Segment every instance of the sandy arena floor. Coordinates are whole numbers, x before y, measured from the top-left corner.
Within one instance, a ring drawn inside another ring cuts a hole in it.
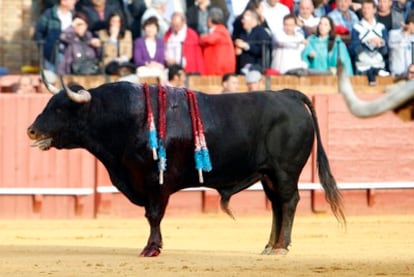
[[[180,217],[165,218],[163,222],[164,250],[158,258],[142,258],[137,255],[146,242],[149,229],[144,218],[133,220],[113,219],[52,221],[48,220],[0,220],[0,276],[171,276],[237,276],[259,277],[268,276],[414,276],[414,216],[383,216],[349,217],[346,231],[338,225],[333,217],[326,215],[299,217],[295,220],[291,251],[285,256],[264,256],[259,254],[265,246],[270,228],[270,216],[242,217],[233,220],[223,215],[203,215],[186,218]]]

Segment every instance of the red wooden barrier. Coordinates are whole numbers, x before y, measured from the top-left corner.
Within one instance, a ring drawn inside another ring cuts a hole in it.
[[[43,152],[36,148],[29,148],[30,142],[26,134],[27,128],[44,107],[50,96],[38,94],[28,95],[17,95],[1,94],[0,99],[0,218],[60,218],[106,216],[138,216],[144,213],[143,209],[132,204],[122,195],[114,191],[105,168],[91,155],[83,150],[51,150]],[[411,182],[414,178],[414,143],[411,139],[414,134],[414,122],[401,122],[392,112],[373,119],[357,119],[348,112],[340,95],[314,95],[313,99],[318,115],[323,143],[330,159],[333,172],[339,183],[350,182],[377,182],[394,181]],[[406,207],[402,212],[414,211],[414,205],[408,200],[414,193],[413,189],[404,191],[370,190],[344,192],[347,210],[358,212],[362,206],[367,210],[367,202],[377,208],[382,207],[401,206]],[[172,196],[167,213],[196,213],[208,208],[218,209],[218,197],[210,194],[199,191],[184,191]],[[233,197],[230,205],[236,214],[265,211],[266,201],[262,191],[244,191]],[[301,191],[301,201],[298,209],[303,212],[328,210],[322,191]],[[315,167],[315,157],[313,153],[300,178],[300,183],[318,183]],[[206,193],[210,198],[210,203],[203,197]],[[369,95],[364,97],[375,97],[378,95]]]
[[[27,128],[41,111],[50,97],[49,95],[38,95],[0,95],[0,122],[1,126],[0,145],[0,217],[20,217],[53,218],[81,216],[86,217],[92,217],[94,213],[93,198],[95,179],[95,159],[85,151],[81,150],[69,151],[57,151],[53,149],[43,152],[36,148],[30,148],[31,143],[26,134]],[[27,189],[31,189],[30,193],[26,193]]]

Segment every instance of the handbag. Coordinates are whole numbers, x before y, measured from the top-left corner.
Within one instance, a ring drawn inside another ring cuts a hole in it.
[[[72,62],[71,67],[71,73],[77,75],[88,75],[99,74],[99,69],[98,60],[94,58],[88,58],[84,57],[86,58],[81,58],[76,60]]]
[[[88,57],[86,53],[87,53],[88,44],[84,41],[79,41],[79,44],[78,44],[80,52],[77,56],[78,58],[74,59],[71,64],[71,73],[77,75],[89,75],[100,74],[99,61],[97,58]]]

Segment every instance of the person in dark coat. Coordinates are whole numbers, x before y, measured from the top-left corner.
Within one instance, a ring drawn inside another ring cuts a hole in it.
[[[259,16],[254,10],[248,10],[243,13],[243,17],[242,21],[243,25],[243,31],[236,37],[234,41],[236,52],[236,71],[238,74],[242,74],[247,71],[249,66],[254,64],[262,66],[264,70],[269,67],[268,61],[270,60],[270,54],[267,50],[272,44],[272,38],[268,31],[261,25],[259,25]]]

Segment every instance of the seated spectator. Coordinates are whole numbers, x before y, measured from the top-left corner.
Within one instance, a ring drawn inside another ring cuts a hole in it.
[[[376,16],[376,20],[381,23],[386,27],[387,31],[389,31],[393,29],[397,29],[401,28],[401,24],[405,21],[403,14],[394,9],[392,9],[393,1],[391,0],[378,0],[378,8]]]
[[[239,79],[237,74],[233,73],[227,73],[223,75],[222,80],[222,93],[232,93],[239,92]]]
[[[385,62],[384,57],[388,52],[387,42],[388,34],[384,25],[376,21],[375,16],[376,12],[376,8],[374,0],[363,0],[361,11],[363,16],[359,23],[356,23],[352,31],[352,35],[349,49],[352,53],[351,55],[355,57],[355,62],[356,74],[363,74],[368,76],[368,81],[370,85],[376,85],[376,75],[385,76],[390,74],[385,69]]]
[[[314,8],[312,0],[300,0],[299,7],[299,9],[297,17],[297,23],[299,27],[301,27],[306,37],[312,34],[315,34],[320,18],[313,15],[314,9]]]
[[[402,76],[406,75],[407,69],[412,62],[413,56],[414,31],[414,14],[410,14],[405,21],[405,26],[399,29],[391,30],[389,33],[388,43],[389,49],[389,65],[390,71],[393,76]]]
[[[178,64],[185,68],[185,73],[195,73],[204,74],[204,64],[201,46],[200,45],[200,40],[198,34],[193,30],[187,26],[184,13],[177,12],[172,15],[170,28],[165,35],[164,38],[166,45],[166,60],[168,65]]]
[[[135,40],[134,45],[134,60],[135,64],[138,68],[138,74],[140,77],[151,76],[156,76],[161,77],[164,75],[165,63],[166,65],[165,56],[165,45],[163,40],[157,36],[159,29],[158,21],[156,17],[150,17],[143,23],[144,36]]]
[[[87,75],[100,73],[99,64],[99,59],[101,42],[98,38],[94,38],[88,28],[88,23],[87,18],[84,14],[77,12],[73,18],[72,24],[70,27],[63,31],[60,37],[60,41],[64,48],[64,56],[63,60],[59,65],[58,70],[59,74],[66,74]]]
[[[239,74],[243,74],[251,64],[258,64],[265,68],[269,66],[267,62],[270,56],[270,48],[272,41],[271,35],[266,30],[260,23],[258,14],[254,11],[250,10],[246,10],[243,14],[242,24],[243,22],[243,31],[235,38],[234,43],[236,54],[236,72]]]
[[[262,87],[263,77],[260,71],[254,69],[249,71],[248,71],[246,75],[245,76],[246,83],[248,92],[257,91],[261,90]]]
[[[22,75],[19,79],[15,86],[16,87],[12,90],[16,93],[21,94],[26,94],[35,93],[37,92],[34,86],[32,78],[33,77]]]
[[[168,79],[167,86],[176,87],[185,87],[186,78],[186,74],[184,70],[180,65],[174,64],[175,65],[168,66]]]
[[[204,75],[222,75],[229,72],[234,72],[235,68],[235,55],[232,40],[223,22],[223,11],[218,7],[212,6],[208,12],[207,22],[210,32],[200,37],[200,42],[203,50],[204,66]]]
[[[45,69],[57,72],[56,66],[60,63],[63,58],[62,54],[58,52],[58,43],[61,32],[67,28],[72,24],[72,19],[73,15],[72,10],[74,9],[76,1],[74,0],[60,0],[59,3],[48,9],[42,14],[36,23],[34,39],[39,45],[42,45],[43,55],[45,63],[42,65]]]
[[[151,0],[151,4],[142,16],[141,21],[141,27],[147,19],[151,17],[155,17],[157,19],[158,23],[158,30],[157,37],[159,38],[163,38],[169,27],[169,21],[165,18],[164,14],[166,10],[166,6],[167,0]]]
[[[109,16],[106,28],[102,30],[100,30],[98,34],[99,38],[103,44],[103,61],[105,68],[105,73],[112,75],[124,75],[128,73],[135,73],[135,66],[130,61],[132,57],[132,36],[130,31],[126,29],[126,25],[120,12],[116,11]]]
[[[359,19],[355,12],[351,10],[351,0],[336,0],[336,8],[327,15],[332,18],[335,26],[335,31],[337,34],[342,36],[345,41],[349,40],[352,29],[355,24],[359,22]]]
[[[408,0],[396,0],[394,1],[393,2],[392,9],[402,14],[405,20],[406,20],[413,9],[413,2]]]
[[[306,63],[301,59],[301,54],[307,42],[304,37],[303,33],[297,27],[296,22],[296,18],[293,14],[289,14],[283,18],[283,31],[275,34],[274,40],[274,44],[272,62],[272,68],[278,71],[282,74],[284,74],[291,70],[302,69],[307,67]]]
[[[188,26],[194,30],[200,35],[203,35],[208,33],[209,28],[207,24],[208,10],[211,4],[211,0],[195,0],[193,5],[188,7],[186,14],[187,22]],[[223,24],[224,22],[224,12],[223,14]]]
[[[106,0],[90,0],[90,5],[85,4],[80,7],[79,11],[85,14],[88,20],[88,28],[93,34],[97,34],[98,31],[105,29],[106,25],[106,21],[108,23],[109,15],[116,11],[123,14],[118,5],[110,3],[110,1]]]
[[[333,20],[327,16],[322,16],[317,28],[316,34],[308,37],[308,43],[302,53],[302,59],[307,63],[307,67],[311,70],[315,70],[323,72],[331,71],[332,73],[336,74],[337,60],[339,55],[341,61],[349,77],[353,75],[352,63],[346,46],[340,37],[335,34]]]

